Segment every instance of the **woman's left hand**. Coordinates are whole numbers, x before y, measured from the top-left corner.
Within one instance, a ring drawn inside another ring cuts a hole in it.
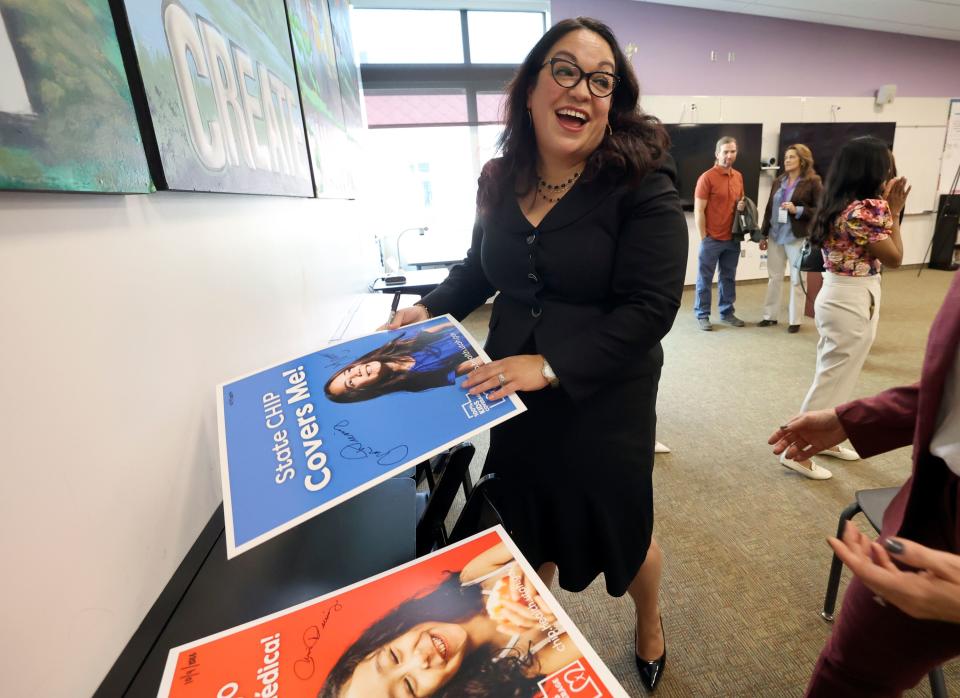
[[[897,177],[885,182],[882,198],[887,201],[893,216],[898,216],[905,206],[905,202],[912,188],[908,185],[905,177]]]
[[[520,391],[535,391],[547,387],[549,383],[542,373],[544,359],[542,355],[516,355],[482,365],[469,373],[468,377],[462,386],[468,389],[470,395],[476,395],[487,392],[489,400],[498,400]]]
[[[796,215],[796,205],[792,202],[788,201],[781,204],[781,208],[786,209],[790,215]]]
[[[828,538],[828,542],[838,556],[864,584],[886,602],[890,603],[914,618],[960,623],[960,555],[931,549],[914,542],[899,538],[890,538],[886,548],[861,533],[851,522],[847,522],[842,539]],[[891,559],[891,555],[899,561],[918,570],[905,571],[898,568]],[[902,547],[902,553],[887,552],[889,548]]]

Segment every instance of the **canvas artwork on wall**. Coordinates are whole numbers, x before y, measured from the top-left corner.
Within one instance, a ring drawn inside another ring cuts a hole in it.
[[[0,0],[0,189],[132,193],[145,193],[153,190],[137,120],[111,14],[107,0],[61,0],[57,2],[39,2],[35,0]]]
[[[165,187],[176,190],[314,196],[302,116],[283,0],[123,0],[140,74],[157,143]]]
[[[327,0],[287,0],[287,7],[315,186],[317,196],[350,198],[356,194],[352,169],[356,159],[353,149],[353,141],[348,133],[341,96],[333,32]]]
[[[360,70],[353,44],[350,23],[350,0],[329,0],[330,15],[333,33],[341,95],[345,122],[355,153],[361,146],[366,123],[360,77]]]

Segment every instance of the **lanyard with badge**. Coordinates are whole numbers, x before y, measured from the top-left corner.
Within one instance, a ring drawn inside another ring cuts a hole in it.
[[[785,186],[781,188],[782,195],[781,200],[781,205],[791,200],[794,191],[800,179],[799,176],[791,185],[785,181]],[[788,211],[784,208],[780,208],[778,211],[778,223],[782,224],[788,222]]]

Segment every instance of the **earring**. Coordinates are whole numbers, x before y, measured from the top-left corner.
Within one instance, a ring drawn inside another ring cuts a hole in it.
[[[532,114],[531,110],[529,108],[525,111],[527,111],[528,121],[528,125],[531,129],[533,127]]]
[[[607,128],[607,132],[608,136],[612,136],[613,135],[613,131],[612,126],[611,126],[608,121]]]

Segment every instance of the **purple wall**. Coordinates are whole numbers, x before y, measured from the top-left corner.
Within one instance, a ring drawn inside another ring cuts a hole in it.
[[[645,95],[831,96],[872,96],[881,84],[896,83],[898,97],[960,97],[960,42],[863,30],[732,13],[694,9],[627,0],[552,0],[552,21],[579,15],[594,16],[610,25],[623,45],[632,42],[640,47],[633,60]],[[709,62],[709,51],[717,50],[718,62]],[[735,51],[735,62],[727,63],[727,53]]]

